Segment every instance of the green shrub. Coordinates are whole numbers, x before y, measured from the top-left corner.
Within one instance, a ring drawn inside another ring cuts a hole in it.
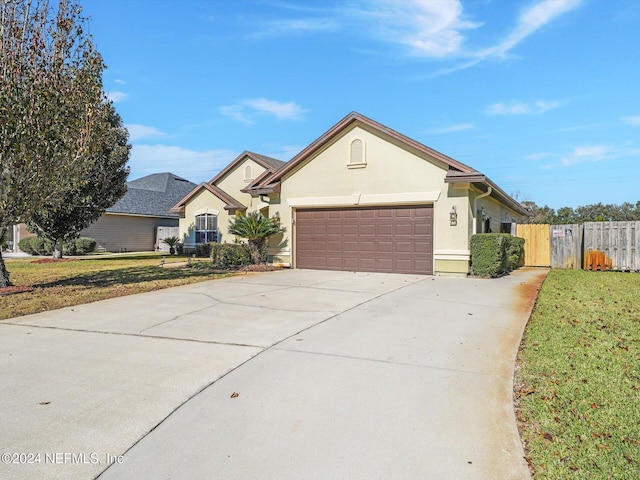
[[[18,242],[18,246],[20,250],[28,254],[34,255],[33,254],[35,253],[32,247],[31,243],[31,239],[35,237],[27,237],[22,239]]]
[[[19,247],[23,252],[34,255],[47,256],[52,255],[54,246],[52,241],[36,236],[21,239],[18,244]],[[77,239],[64,242],[63,247],[63,255],[83,255],[94,251],[96,244],[94,239],[86,237],[81,237]]]
[[[231,244],[210,243],[210,256],[213,266],[220,268],[226,268],[237,267],[250,264],[251,262],[251,257],[250,252],[246,244],[243,243]]]
[[[211,243],[199,244],[195,245],[195,255],[198,257],[210,257],[211,251],[211,245],[216,243]]]
[[[76,246],[75,241],[71,240],[63,243],[62,250],[63,255],[75,255],[77,254],[77,250]]]
[[[35,255],[46,256],[52,255],[53,249],[53,243],[45,238],[37,237],[30,237],[31,242],[31,246]]]
[[[75,250],[75,255],[84,255],[90,253],[94,251],[96,246],[96,240],[92,238],[88,237],[81,237],[76,239],[73,243]]]
[[[524,255],[524,248],[525,238],[510,236],[508,240],[507,255],[508,267],[510,271],[514,270],[521,266]]]
[[[471,256],[471,271],[475,275],[495,277],[515,269],[519,266],[523,253],[524,239],[501,233],[489,233],[487,234],[477,234],[472,236],[470,244]]]

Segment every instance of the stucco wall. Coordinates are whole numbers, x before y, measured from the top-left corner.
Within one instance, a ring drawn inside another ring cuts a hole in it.
[[[96,249],[103,248],[107,251],[115,252],[122,251],[153,251],[155,247],[156,227],[161,226],[178,226],[178,219],[123,215],[105,213],[93,224],[81,232],[81,236],[94,238],[97,242]]]
[[[220,242],[232,242],[235,237],[227,233],[228,224],[231,217],[228,211],[224,209],[225,203],[206,189],[202,189],[199,193],[192,198],[185,206],[184,215],[181,216],[179,223],[181,240],[186,247],[192,247],[195,243],[195,216],[199,214],[212,213],[218,216],[218,228],[219,234],[218,238]]]
[[[485,196],[479,199],[481,192],[473,188],[471,195],[471,204],[473,209],[473,200],[477,198],[476,205],[477,203],[476,221],[472,233],[481,233],[481,226],[479,220],[483,213],[486,217],[491,219],[491,229],[493,233],[500,233],[500,223],[517,222],[523,218],[520,214],[507,207],[491,196]]]
[[[282,204],[270,206],[269,215],[278,213],[287,229],[287,246],[275,253],[275,260],[284,263],[293,263],[291,243],[295,226],[292,222],[293,209],[314,206],[342,206],[434,204],[434,256],[436,260],[441,256],[451,262],[459,261],[468,266],[468,233],[465,227],[468,221],[468,189],[455,189],[443,181],[448,168],[436,159],[426,160],[415,152],[403,148],[391,141],[362,128],[357,127],[347,132],[298,169],[283,179],[281,187]],[[349,168],[351,141],[361,139],[364,143],[366,167]],[[455,204],[458,216],[458,226],[450,226],[449,213]]]
[[[244,161],[240,162],[236,167],[215,184],[217,186],[247,207],[249,211],[257,203],[257,199],[252,199],[251,195],[240,191],[251,183],[251,182],[265,171],[265,168],[248,157],[246,157]],[[251,180],[245,181],[245,170],[246,166],[251,166],[253,174]]]

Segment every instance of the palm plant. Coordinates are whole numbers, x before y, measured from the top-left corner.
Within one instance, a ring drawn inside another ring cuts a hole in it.
[[[286,229],[280,226],[280,220],[278,216],[270,218],[265,217],[257,210],[246,215],[236,217],[230,221],[228,233],[247,239],[252,263],[257,264],[267,260],[263,252],[270,237],[284,232]]]
[[[175,252],[175,248],[177,244],[178,244],[180,240],[179,237],[175,236],[170,236],[162,240],[162,242],[170,247],[169,251],[172,256]]]

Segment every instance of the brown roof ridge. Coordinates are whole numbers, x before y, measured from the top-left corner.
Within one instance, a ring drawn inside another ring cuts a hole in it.
[[[231,171],[246,157],[250,158],[270,172],[274,172],[287,162],[282,161],[246,150],[240,154],[207,183],[214,184],[226,176]]]
[[[170,210],[170,212],[178,213],[182,212],[186,203],[198,193],[203,188],[204,188],[227,204],[223,207],[227,210],[246,210],[247,207],[223,190],[216,186],[206,182],[202,182],[196,187]]]
[[[381,133],[385,134],[442,162],[454,169],[463,172],[470,172],[475,171],[475,169],[402,134],[355,111],[350,113],[342,119],[283,166],[261,182],[259,186],[264,187],[280,180],[285,174],[294,169],[300,164],[304,162],[307,158],[320,149],[336,135],[354,123],[359,122]]]

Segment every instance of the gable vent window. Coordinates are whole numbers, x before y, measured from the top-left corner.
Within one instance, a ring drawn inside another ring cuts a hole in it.
[[[349,162],[347,165],[348,168],[362,168],[366,166],[365,147],[364,142],[360,139],[356,139],[351,142],[350,149],[350,153]]]
[[[195,216],[195,244],[202,244],[210,242],[218,242],[217,215],[208,213]]]
[[[245,182],[249,182],[253,180],[253,174],[251,165],[247,165],[244,170],[244,180]]]

